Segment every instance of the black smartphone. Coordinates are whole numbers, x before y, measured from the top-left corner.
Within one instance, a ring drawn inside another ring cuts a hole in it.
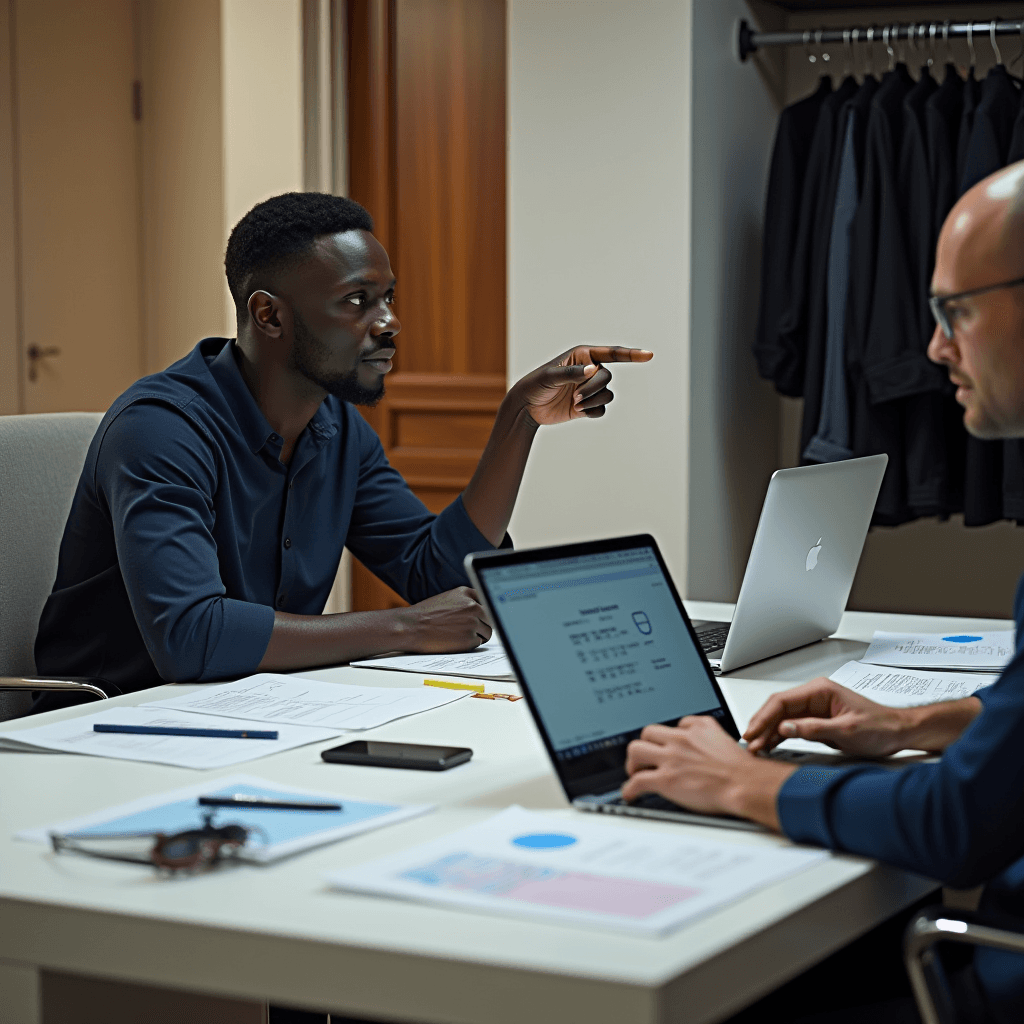
[[[377,741],[357,740],[323,751],[320,756],[327,762],[436,771],[443,771],[470,760],[473,752],[470,748],[426,745]]]

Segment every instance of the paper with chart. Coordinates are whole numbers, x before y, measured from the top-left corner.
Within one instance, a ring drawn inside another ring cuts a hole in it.
[[[492,637],[488,642],[469,652],[443,654],[418,654],[387,656],[354,662],[353,667],[396,670],[425,675],[441,674],[484,679],[514,680],[515,676],[502,644],[497,637]]]
[[[307,727],[319,727],[340,731],[371,729],[399,718],[433,709],[464,697],[464,692],[427,688],[368,687],[326,682],[301,677],[262,673],[233,682],[206,686],[189,694],[149,703],[146,707],[185,711],[206,715],[215,715]]]
[[[1013,631],[973,631],[942,633],[899,633],[875,631],[871,645],[860,660],[866,663],[895,667],[960,671],[1000,672],[1015,654],[1015,635]]]
[[[851,661],[830,674],[830,678],[844,686],[861,693],[875,702],[894,707],[914,706],[964,698],[995,682],[998,676],[993,674],[940,672],[890,668]]]
[[[200,826],[203,813],[214,810],[197,805],[198,796],[226,796],[240,794],[288,800],[341,802],[341,811],[306,811],[242,808],[217,808],[214,812],[213,825],[238,824],[257,831],[258,840],[241,850],[240,859],[260,863],[266,863],[294,853],[411,818],[429,811],[432,805],[402,805],[355,800],[339,794],[293,788],[246,775],[236,775],[152,795],[64,821],[18,833],[16,839],[48,843],[50,832],[94,836],[135,832],[168,834]]]
[[[92,731],[95,723],[193,728],[264,729],[263,721],[216,717],[154,707],[118,707],[45,725],[0,733],[0,751],[73,753],[163,764],[196,769],[208,769],[226,767],[311,743],[324,741],[339,735],[340,729],[281,725],[278,740],[101,733]]]
[[[658,937],[751,892],[815,865],[828,857],[829,852],[753,842],[732,842],[666,830],[648,830],[586,821],[582,815],[537,813],[514,806],[478,824],[382,858],[328,873],[327,881],[338,889],[411,899],[449,907],[532,918],[554,923]]]

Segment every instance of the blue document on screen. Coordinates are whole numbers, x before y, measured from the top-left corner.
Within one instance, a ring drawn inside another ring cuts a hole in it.
[[[280,786],[255,777],[239,775],[149,796],[87,815],[19,833],[17,839],[48,843],[50,832],[91,836],[145,832],[174,833],[201,826],[204,813],[214,812],[213,825],[239,824],[254,831],[254,840],[240,852],[239,859],[257,863],[267,863],[285,856],[414,817],[431,809],[432,805],[403,805],[352,799],[336,794]],[[200,796],[232,796],[237,794],[283,800],[341,802],[341,811],[304,811],[258,808],[201,807],[197,801]]]

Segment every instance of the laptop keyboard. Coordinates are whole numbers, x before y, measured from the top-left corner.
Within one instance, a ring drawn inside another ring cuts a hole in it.
[[[724,648],[730,626],[729,622],[718,625],[712,626],[702,630],[698,630],[697,636],[705,654],[710,654]]]

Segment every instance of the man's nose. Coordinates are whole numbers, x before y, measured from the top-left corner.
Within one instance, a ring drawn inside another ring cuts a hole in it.
[[[401,325],[391,306],[385,305],[379,317],[374,321],[370,332],[373,337],[393,336],[398,334],[401,329]]]
[[[927,355],[930,360],[939,364],[949,365],[952,361],[951,355],[953,347],[951,343],[940,326],[937,323],[927,349]]]

